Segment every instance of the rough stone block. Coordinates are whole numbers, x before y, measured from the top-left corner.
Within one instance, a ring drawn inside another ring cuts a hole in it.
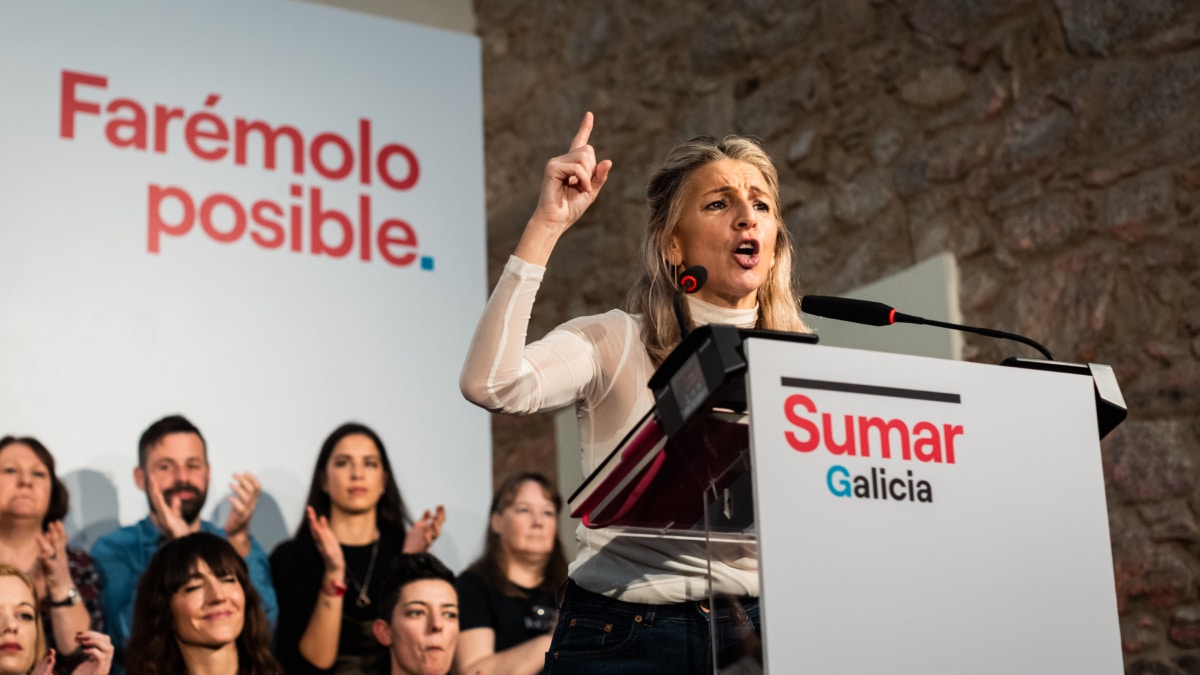
[[[1126,2],[1122,0],[1055,0],[1070,47],[1076,53],[1095,56],[1109,54],[1123,41],[1144,32],[1158,30],[1168,27],[1182,8],[1187,6],[1186,0],[1139,0],[1135,2]]]
[[[737,102],[736,127],[743,133],[750,133],[765,138],[770,138],[784,131],[795,119],[799,110],[813,111],[822,105],[825,89],[824,76],[817,66],[811,65],[788,76],[764,85]]]
[[[1200,102],[1200,49],[1182,54],[1158,58],[1151,61],[1115,60],[1096,70],[1094,78],[1088,85],[1086,95],[1079,98],[1080,113],[1089,127],[1094,129],[1109,152],[1133,147],[1171,129],[1193,115],[1193,111]]]
[[[892,201],[893,195],[883,175],[878,170],[861,175],[834,190],[833,211],[838,220],[859,226],[864,225],[870,217],[884,208]]]
[[[1010,250],[1022,252],[1041,250],[1062,244],[1072,235],[1083,227],[1076,198],[1069,194],[1053,194],[1042,198],[1028,206],[1020,208],[1004,217],[1001,226],[1004,241]]]
[[[1128,654],[1138,654],[1152,650],[1162,642],[1163,628],[1152,614],[1144,612],[1138,612],[1122,616],[1120,620],[1120,629],[1123,651]]]
[[[1108,189],[1106,193],[1106,228],[1126,241],[1135,242],[1140,239],[1139,234],[1144,231],[1144,226],[1164,218],[1170,213],[1173,201],[1172,196],[1172,178],[1169,173],[1160,171],[1137,176],[1124,180]]]
[[[1178,420],[1157,420],[1153,421],[1127,420],[1108,437],[1102,447],[1103,465],[1107,479],[1122,498],[1136,503],[1153,502],[1189,495],[1196,484],[1196,468],[1193,453],[1196,443],[1187,426]]]
[[[930,108],[941,106],[965,96],[967,92],[967,82],[958,68],[952,65],[921,69],[911,80],[900,84],[900,96],[902,100],[918,106]]]
[[[1160,544],[1152,541],[1146,529],[1135,514],[1125,510],[1119,510],[1109,515],[1118,608],[1121,612],[1135,600],[1147,602],[1151,607],[1170,608],[1196,599],[1195,575],[1181,551],[1172,544]]]
[[[1188,414],[1196,408],[1197,394],[1200,390],[1200,364],[1189,363],[1178,365],[1169,369],[1161,369],[1142,374],[1123,394],[1131,410],[1137,410],[1144,415],[1165,416]]]
[[[1171,613],[1169,635],[1172,642],[1177,645],[1190,648],[1200,647],[1200,605],[1189,605],[1177,608]]]
[[[833,222],[831,201],[826,195],[822,194],[816,196],[797,207],[785,213],[784,218],[790,229],[798,246],[802,247],[813,242],[822,240],[830,231]]]
[[[1167,501],[1138,505],[1138,512],[1150,529],[1150,536],[1155,541],[1178,541],[1188,543],[1194,543],[1200,540],[1195,517],[1186,500],[1175,499]]]

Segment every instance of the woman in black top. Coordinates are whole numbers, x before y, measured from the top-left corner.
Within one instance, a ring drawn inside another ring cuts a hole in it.
[[[388,651],[375,640],[372,628],[388,562],[402,552],[426,552],[444,523],[444,510],[439,506],[435,515],[428,511],[408,530],[409,519],[382,442],[375,432],[362,424],[348,423],[338,428],[325,440],[317,460],[303,521],[294,538],[279,545],[271,556],[272,573],[281,611],[274,641],[276,655],[289,675],[308,673],[371,674],[388,672]]]
[[[555,591],[566,578],[567,566],[557,531],[557,517],[562,504],[561,497],[545,477],[536,473],[522,473],[509,478],[497,489],[491,505],[489,526],[483,556],[456,580],[460,613],[460,633],[455,671],[475,675],[541,673],[556,617]]]

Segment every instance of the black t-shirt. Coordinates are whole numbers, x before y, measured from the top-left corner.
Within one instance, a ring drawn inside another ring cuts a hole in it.
[[[311,537],[294,539],[281,543],[270,556],[273,580],[279,604],[279,619],[274,638],[274,651],[285,671],[291,675],[323,673],[390,673],[390,661],[387,649],[378,643],[372,631],[372,624],[377,617],[390,562],[403,551],[403,540],[395,536],[381,535],[373,571],[368,582],[367,573],[373,544],[361,546],[341,546],[348,571],[337,660],[331,670],[318,669],[300,655],[298,645],[313,612],[324,576],[324,564]],[[368,606],[360,608],[356,602],[360,589],[351,578],[367,584]]]
[[[483,627],[492,628],[495,634],[495,652],[500,652],[553,630],[556,617],[556,605],[553,593],[542,588],[527,589],[518,587],[526,594],[525,598],[512,597],[486,585],[483,579],[473,572],[467,571],[459,575],[455,583],[458,596],[460,615],[460,632]]]

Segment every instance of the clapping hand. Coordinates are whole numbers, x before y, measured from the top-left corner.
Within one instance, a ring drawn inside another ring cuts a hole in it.
[[[423,513],[422,517],[415,522],[405,538],[403,553],[427,552],[439,535],[446,518],[444,506],[438,505],[434,514],[427,510]]]
[[[109,636],[98,631],[82,631],[76,635],[75,642],[85,656],[85,660],[73,670],[72,675],[105,675],[109,673],[114,652],[113,646]]]
[[[229,485],[232,492],[228,499],[231,508],[226,520],[225,527],[226,538],[244,558],[250,552],[249,525],[254,512],[261,489],[261,484],[251,473],[233,473],[233,479]]]
[[[55,589],[70,588],[73,584],[70,574],[69,563],[66,552],[67,536],[62,521],[53,521],[47,527],[45,532],[37,536],[36,540],[39,550],[37,571],[45,577],[47,584],[47,589],[53,598]]]
[[[330,528],[327,517],[323,516],[317,516],[313,508],[309,505],[306,509],[306,516],[317,548],[324,562],[326,575],[339,583],[344,576],[345,568],[344,555],[340,544]]]
[[[182,515],[182,499],[176,495],[169,504],[159,486],[154,480],[147,480],[146,483],[154,516],[156,517],[157,524],[167,539],[171,540],[186,536],[192,530]]]

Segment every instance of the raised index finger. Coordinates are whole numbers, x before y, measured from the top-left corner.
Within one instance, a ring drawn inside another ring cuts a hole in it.
[[[594,117],[590,111],[585,113],[579,129],[573,140],[569,151],[587,145],[593,127]]]

